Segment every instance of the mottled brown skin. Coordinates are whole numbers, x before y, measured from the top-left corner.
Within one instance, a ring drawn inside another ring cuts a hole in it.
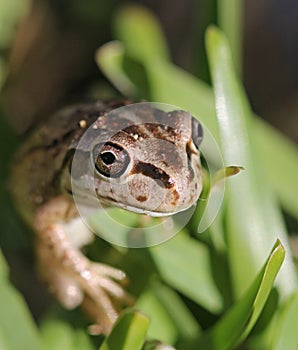
[[[56,114],[45,123],[36,128],[19,150],[13,161],[13,170],[10,182],[11,191],[19,209],[24,217],[31,224],[32,220],[32,216],[40,206],[66,191],[61,182],[62,173],[67,166],[67,155],[69,155],[69,161],[71,161],[71,156],[75,150],[76,144],[87,128],[101,116],[114,108],[115,103],[105,103],[98,101],[97,103],[72,106],[62,110]],[[80,121],[85,121],[85,124],[80,125]],[[125,105],[125,101],[119,105]],[[119,106],[118,102],[115,107]]]
[[[20,149],[14,160],[10,187],[15,202],[23,217],[36,231],[36,246],[39,270],[42,277],[49,285],[51,290],[65,307],[72,308],[82,304],[93,318],[96,324],[91,331],[95,333],[108,333],[113,325],[122,306],[132,304],[133,300],[125,291],[121,285],[126,275],[121,271],[105,265],[89,261],[78,248],[85,244],[86,240],[81,241],[75,245],[68,236],[73,234],[73,221],[80,231],[89,231],[82,225],[72,197],[74,190],[77,197],[90,201],[98,199],[107,205],[112,205],[137,212],[160,216],[167,215],[186,209],[195,203],[201,191],[202,183],[198,146],[201,136],[200,125],[185,112],[175,111],[168,114],[148,106],[134,112],[114,109],[129,102],[113,102],[105,103],[99,101],[89,104],[79,105],[68,108],[55,115],[45,124],[36,129]],[[71,179],[85,179],[80,188],[71,187]],[[73,157],[75,150],[80,163],[79,168],[72,167]],[[84,133],[92,124],[90,137],[80,139]],[[91,179],[95,185],[95,191],[90,191],[84,184],[90,184]],[[89,180],[90,175],[86,170],[91,165],[96,169]],[[109,140],[104,137],[113,131]],[[107,117],[106,113],[113,110]]]

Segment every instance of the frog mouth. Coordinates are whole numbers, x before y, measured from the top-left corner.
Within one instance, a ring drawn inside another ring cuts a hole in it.
[[[120,208],[134,213],[147,215],[153,217],[164,217],[171,216],[176,214],[187,210],[194,205],[190,205],[187,207],[181,208],[177,210],[169,212],[165,212],[161,211],[144,209],[139,207],[134,206],[121,203],[117,201],[113,198],[106,196],[108,197],[101,197],[97,199],[106,207],[112,206]]]
[[[153,208],[147,209],[140,206],[126,204],[108,195],[104,196],[98,193],[98,191],[95,187],[95,193],[91,190],[86,189],[82,190],[72,187],[72,189],[68,188],[66,190],[67,193],[73,197],[75,202],[78,208],[81,204],[86,207],[94,208],[94,210],[101,210],[107,207],[117,207],[134,213],[147,215],[153,217],[164,217],[171,216],[187,210],[194,205],[192,204],[185,207],[176,207],[175,210],[169,211],[165,211]]]

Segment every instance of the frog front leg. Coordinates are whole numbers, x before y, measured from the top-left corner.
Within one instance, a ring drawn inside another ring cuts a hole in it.
[[[39,208],[35,216],[34,227],[37,234],[36,246],[39,271],[42,277],[49,285],[51,289],[63,306],[70,309],[82,304],[98,324],[97,327],[93,327],[97,332],[108,333],[118,316],[118,311],[122,305],[131,305],[133,301],[131,296],[126,292],[119,283],[124,282],[126,276],[124,272],[103,264],[91,262],[78,248],[73,245],[67,237],[65,230],[65,223],[78,219],[78,215],[74,203],[65,196],[58,196]]]

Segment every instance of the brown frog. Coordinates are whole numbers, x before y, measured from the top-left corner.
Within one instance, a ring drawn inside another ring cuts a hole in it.
[[[180,111],[164,112],[147,104],[137,108],[117,108],[130,104],[126,102],[95,102],[71,106],[59,112],[35,130],[19,150],[14,159],[10,185],[14,200],[22,216],[36,233],[36,248],[39,272],[63,306],[70,309],[74,308],[81,304],[92,316],[97,326],[92,329],[97,333],[108,333],[116,319],[122,306],[133,304],[133,298],[124,290],[122,283],[126,277],[125,273],[112,267],[99,263],[90,261],[79,249],[92,240],[92,234],[86,225],[82,222],[73,199],[73,195],[92,206],[98,200],[106,206],[117,206],[128,210],[153,216],[164,216],[185,210],[196,203],[202,188],[202,177],[199,147],[202,137],[202,129],[200,123],[186,112]],[[72,186],[72,179],[86,179],[80,189]],[[80,158],[80,166],[72,169],[74,154]],[[81,139],[88,128],[88,137],[80,144]]]

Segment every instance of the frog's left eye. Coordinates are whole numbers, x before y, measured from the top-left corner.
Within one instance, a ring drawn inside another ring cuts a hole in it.
[[[95,165],[96,170],[102,175],[109,178],[116,178],[122,175],[126,170],[130,162],[130,158],[128,152],[121,146],[117,144],[110,142],[105,143],[107,144],[102,145],[98,145],[94,147],[93,153],[93,157]]]
[[[192,117],[192,138],[195,145],[198,149],[203,139],[203,129],[201,124],[199,121]]]

